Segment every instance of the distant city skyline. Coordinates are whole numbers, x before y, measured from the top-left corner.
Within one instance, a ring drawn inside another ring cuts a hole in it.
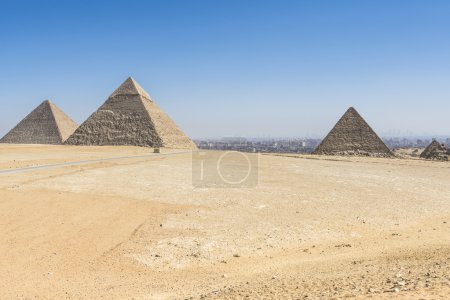
[[[0,136],[4,135],[45,99],[50,99],[79,124],[89,117],[128,76],[133,76],[172,119],[193,139],[235,136],[262,138],[279,137],[323,138],[348,108],[353,105],[381,137],[407,136],[412,137],[450,137],[448,118],[450,110],[450,41],[448,37],[450,2],[437,0],[430,2],[412,0],[386,1],[244,1],[168,0],[164,1],[97,1],[93,2],[27,1],[3,2],[0,12],[0,104]]]

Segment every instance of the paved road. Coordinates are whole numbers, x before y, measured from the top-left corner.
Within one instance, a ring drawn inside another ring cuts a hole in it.
[[[99,159],[87,160],[78,161],[55,164],[37,166],[20,168],[10,169],[4,170],[0,170],[0,175],[6,175],[36,171],[41,170],[53,169],[65,167],[70,166],[74,166],[99,162],[120,160],[136,158],[144,158],[148,157],[167,156],[178,155],[182,154],[191,153],[191,151],[181,151],[183,152],[161,153],[156,153],[141,155],[131,156],[115,157]]]

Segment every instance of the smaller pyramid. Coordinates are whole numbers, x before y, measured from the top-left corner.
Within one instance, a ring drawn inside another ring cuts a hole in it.
[[[434,160],[449,161],[450,151],[444,144],[442,144],[435,140],[433,140],[431,144],[421,153],[420,157],[426,159]]]
[[[350,107],[341,118],[321,143],[314,151],[313,154],[326,155],[354,155],[365,156],[388,157],[394,156],[390,150],[356,110],[352,107]]]
[[[23,144],[63,144],[66,139],[75,131],[78,125],[55,105],[50,100],[45,100],[0,140],[0,143]]]

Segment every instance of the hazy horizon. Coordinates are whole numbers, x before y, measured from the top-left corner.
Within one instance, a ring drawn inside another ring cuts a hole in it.
[[[291,140],[298,139],[322,139],[326,136],[317,137],[319,136],[259,136],[261,137],[255,136],[240,136],[234,135],[232,136],[222,136],[200,137],[196,138],[192,137],[193,140],[209,140],[232,139],[237,139],[241,138],[250,140],[279,139],[287,139],[285,140],[293,139]],[[388,139],[394,138],[403,139],[412,139],[410,140],[419,139],[436,139],[440,140],[450,138],[450,135],[434,136],[433,135],[429,136],[401,136],[403,135],[384,136],[380,135],[381,138]]]
[[[87,2],[29,1],[5,2],[0,13],[1,37],[0,56],[0,101],[2,105],[0,121],[0,136],[4,135],[45,99],[49,99],[80,124],[99,107],[128,76],[133,76],[172,119],[193,139],[232,136],[255,137],[324,137],[349,106],[354,106],[381,137],[407,136],[428,137],[450,136],[448,123],[450,86],[450,41],[448,37],[450,1],[396,1],[263,1],[169,1],[105,1]]]

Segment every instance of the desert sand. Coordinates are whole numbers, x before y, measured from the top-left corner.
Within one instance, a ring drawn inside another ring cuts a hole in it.
[[[232,188],[195,188],[192,184],[192,155],[189,151],[163,150],[161,155],[152,153],[152,149],[132,147],[107,147],[0,145],[0,299],[7,299],[250,299],[341,299],[447,299],[450,291],[450,163],[421,160],[376,158],[347,158],[306,155],[260,155],[258,185],[254,187]],[[32,169],[44,165],[53,165],[49,168]]]

